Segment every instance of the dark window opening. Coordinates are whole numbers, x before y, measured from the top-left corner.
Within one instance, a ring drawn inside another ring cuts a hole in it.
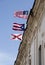
[[[41,46],[40,44],[39,51],[39,65],[41,65]]]
[[[31,59],[29,59],[29,65],[31,65]]]

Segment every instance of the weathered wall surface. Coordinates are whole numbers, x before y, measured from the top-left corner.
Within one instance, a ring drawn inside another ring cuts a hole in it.
[[[22,40],[22,43],[20,44],[19,51],[17,56],[17,58],[15,62],[14,65],[38,65],[39,64],[39,61],[38,60],[39,59],[37,53],[38,53],[39,44],[40,45],[38,40],[37,37],[40,37],[40,33],[42,34],[41,32],[38,32],[38,29],[40,29],[42,32],[43,28],[44,28],[45,31],[44,25],[45,26],[45,24],[44,24],[45,23],[45,0],[35,0],[35,4],[34,7],[32,8],[32,12],[30,12],[27,22],[28,25],[27,25],[27,28],[26,31],[24,32],[24,35],[23,35],[23,40]],[[40,26],[44,26],[40,29]],[[43,64],[43,61],[42,62],[43,65],[45,65],[45,61],[44,64]],[[36,36],[36,40],[34,41],[35,38]],[[37,47],[37,43],[38,43],[38,47]],[[44,54],[45,54],[45,50],[44,50]],[[42,23],[44,21],[44,23]],[[32,55],[32,58],[31,55]],[[45,57],[44,60],[45,60]],[[44,37],[43,37],[45,39]],[[34,43],[36,43],[34,44]],[[35,48],[34,47],[35,46]],[[32,50],[32,49],[34,49]],[[35,54],[33,55],[33,54]],[[34,59],[34,58],[36,58]],[[42,24],[41,23],[42,23]],[[37,32],[38,32],[38,33]],[[39,34],[39,35],[38,35]],[[41,39],[41,38],[40,38]],[[37,57],[36,57],[37,56]],[[38,58],[38,59],[37,59]],[[31,63],[32,62],[32,63]]]

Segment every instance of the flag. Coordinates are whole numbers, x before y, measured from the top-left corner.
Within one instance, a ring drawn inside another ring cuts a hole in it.
[[[22,40],[22,34],[11,34],[12,36],[12,38],[10,39],[15,40],[19,40],[17,39]]]
[[[28,17],[28,15],[29,11],[18,11],[14,13],[14,16],[17,17],[27,19]]]
[[[24,31],[25,29],[25,24],[23,24],[13,23],[13,28],[11,29],[19,31]]]

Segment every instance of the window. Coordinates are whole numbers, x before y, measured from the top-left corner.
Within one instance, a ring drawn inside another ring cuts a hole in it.
[[[41,46],[40,44],[39,51],[39,65],[41,65]]]
[[[29,65],[31,65],[31,59],[29,59]]]

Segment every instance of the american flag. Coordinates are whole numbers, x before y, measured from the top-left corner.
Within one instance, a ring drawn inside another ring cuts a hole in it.
[[[11,34],[12,37],[11,40],[19,40],[17,39],[22,40],[22,34]]]
[[[19,31],[24,31],[25,29],[25,24],[23,24],[13,23],[13,28],[11,29]]]
[[[26,11],[18,11],[14,13],[14,16],[17,17],[27,19],[28,17],[28,13],[30,12]]]

